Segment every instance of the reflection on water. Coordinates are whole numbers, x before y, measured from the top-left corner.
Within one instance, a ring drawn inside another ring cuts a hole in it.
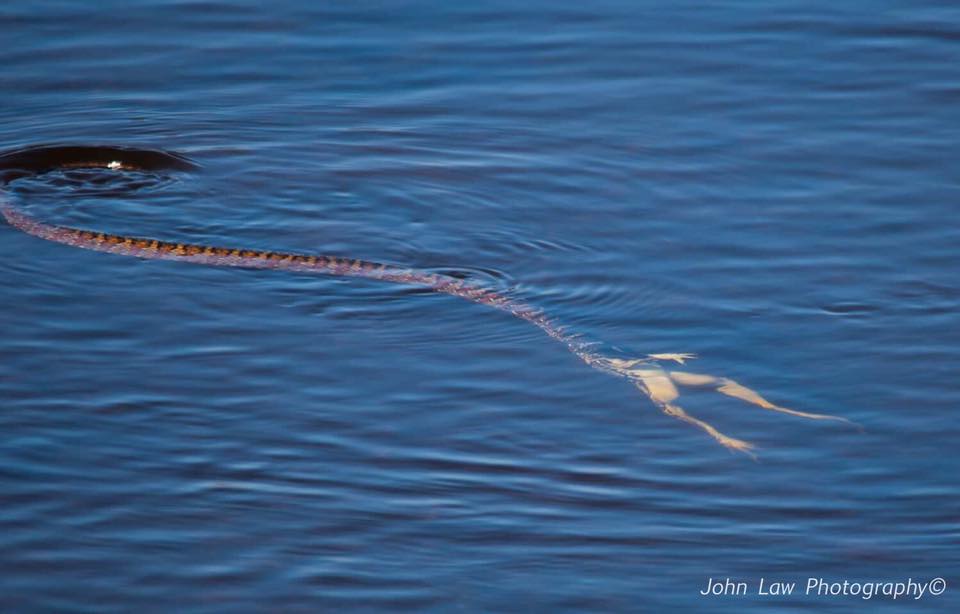
[[[780,610],[842,607],[862,598],[747,595],[726,601],[699,595],[709,577],[746,581],[889,581],[946,578],[947,592],[907,603],[873,598],[869,606],[948,612],[957,601],[956,479],[958,337],[956,112],[957,10],[947,5],[776,2],[759,7],[648,5],[610,0],[581,6],[416,4],[196,3],[147,0],[98,6],[15,2],[0,7],[5,98],[0,114],[3,150],[41,143],[108,143],[182,151],[204,166],[187,180],[129,176],[129,184],[74,189],[88,178],[65,170],[55,186],[18,181],[17,202],[41,220],[118,234],[398,263],[485,286],[542,310],[598,345],[590,348],[635,381],[611,379],[563,353],[538,330],[502,313],[408,285],[114,257],[52,244],[3,226],[0,457],[0,603],[9,611],[108,609],[312,611],[335,608],[492,611],[730,610],[756,601]],[[700,428],[679,428],[633,389],[637,379],[653,400],[672,407],[682,390],[683,415],[756,446],[757,462],[713,444]],[[788,414],[783,408],[844,418],[862,427]],[[631,360],[660,354],[662,372]],[[697,354],[696,362],[671,366],[680,353]]]

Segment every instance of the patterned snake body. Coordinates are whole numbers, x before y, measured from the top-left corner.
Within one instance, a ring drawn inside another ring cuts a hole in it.
[[[377,262],[326,255],[313,255],[249,249],[229,248],[112,234],[45,223],[23,212],[6,199],[0,198],[0,212],[10,225],[26,233],[46,240],[84,249],[148,259],[172,260],[206,265],[279,270],[367,278],[391,282],[424,286],[431,290],[501,309],[536,325],[589,363],[592,356],[575,336],[566,334],[538,309],[485,287],[450,276]],[[5,184],[19,178],[62,169],[102,169],[118,171],[188,171],[200,168],[187,158],[170,152],[105,146],[46,146],[23,149],[0,155],[0,183]]]

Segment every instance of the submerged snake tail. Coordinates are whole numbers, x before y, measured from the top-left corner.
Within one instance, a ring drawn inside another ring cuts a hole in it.
[[[479,284],[450,276],[384,263],[332,256],[220,247],[113,234],[45,223],[23,212],[0,194],[0,213],[11,226],[38,238],[78,248],[140,258],[178,261],[205,265],[265,269],[366,278],[397,283],[420,285],[434,291],[495,308],[535,325],[591,367],[630,380],[664,413],[701,429],[726,448],[752,454],[753,444],[723,434],[710,424],[689,415],[674,402],[679,396],[678,386],[709,386],[724,394],[768,410],[810,419],[848,421],[835,416],[797,411],[773,404],[754,391],[728,378],[667,370],[658,365],[665,360],[682,363],[695,356],[688,354],[652,354],[640,359],[619,359],[592,351],[597,344],[583,341],[579,335],[570,333],[538,308]],[[60,169],[153,170],[193,170],[198,166],[180,155],[160,151],[111,147],[30,147],[0,155],[0,184],[22,177]]]

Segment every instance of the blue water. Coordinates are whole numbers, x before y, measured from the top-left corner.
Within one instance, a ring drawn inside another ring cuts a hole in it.
[[[42,143],[137,145],[181,151],[203,165],[203,171],[123,190],[62,184],[12,186],[11,198],[43,219],[99,230],[167,239],[385,260],[466,277],[517,293],[619,357],[667,351],[697,353],[685,370],[731,377],[788,407],[843,416],[863,428],[772,413],[708,390],[685,390],[679,401],[689,413],[757,446],[757,459],[723,449],[701,430],[664,415],[630,383],[590,369],[535,327],[501,312],[416,288],[367,281],[129,259],[51,244],[0,224],[0,609],[5,612],[310,612],[343,610],[469,612],[818,611],[957,611],[960,606],[960,419],[960,280],[956,268],[960,243],[960,8],[949,2],[446,2],[11,1],[0,4],[0,150]],[[946,581],[943,595],[912,598],[804,595],[810,577],[835,582]],[[710,578],[748,582],[746,596],[702,596]],[[757,595],[759,579],[799,583],[790,596]]]

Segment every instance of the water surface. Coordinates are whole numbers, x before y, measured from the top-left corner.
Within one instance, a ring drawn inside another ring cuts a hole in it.
[[[951,611],[960,606],[958,472],[960,289],[957,276],[960,11],[951,3],[888,2],[640,3],[275,2],[110,1],[97,4],[12,1],[0,6],[1,148],[43,143],[136,145],[181,151],[204,166],[201,172],[112,187],[50,181],[14,186],[15,200],[43,219],[116,233],[276,250],[326,253],[408,264],[509,288],[619,356],[688,351],[701,356],[688,370],[733,377],[786,406],[844,416],[864,429],[773,414],[708,391],[684,393],[686,410],[758,446],[758,460],[724,450],[702,432],[662,414],[629,383],[590,369],[534,327],[500,312],[411,287],[367,281],[145,261],[74,250],[0,226],[0,603],[5,611],[318,611],[330,609],[445,611],[734,611],[757,604],[776,611],[838,610],[856,606],[903,611]],[[915,600],[756,595],[760,580],[894,581],[946,579],[946,594]],[[748,581],[752,593],[742,597],[702,597],[708,577]]]

